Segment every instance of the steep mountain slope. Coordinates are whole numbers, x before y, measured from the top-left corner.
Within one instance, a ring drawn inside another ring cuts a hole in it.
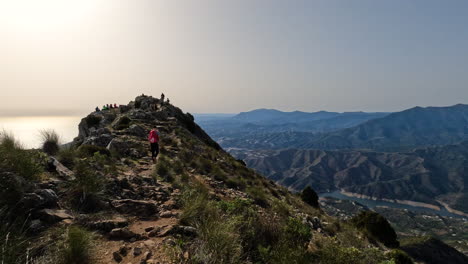
[[[24,151],[9,137],[2,135],[0,143],[0,193],[2,210],[0,216],[0,246],[4,263],[239,263],[344,263],[388,263],[398,258],[408,259],[404,253],[385,245],[396,246],[395,233],[381,216],[370,214],[359,221],[359,228],[351,222],[341,222],[302,202],[300,198],[251,170],[222,150],[193,120],[191,114],[185,114],[177,107],[148,96],[139,96],[132,102],[119,108],[90,114],[79,124],[79,135],[70,148],[61,150],[54,158],[38,150]],[[161,153],[155,166],[148,156],[147,132],[156,125],[161,133]],[[379,233],[381,223],[385,228],[386,237]]]
[[[275,181],[294,190],[300,190],[309,185],[320,192],[326,192],[338,189],[344,191],[378,199],[403,200],[413,201],[437,205],[446,204],[454,209],[468,213],[467,201],[468,197],[468,190],[466,186],[468,179],[466,172],[468,168],[468,141],[460,144],[420,149],[413,152],[403,153],[385,153],[366,151],[332,151],[287,149],[289,150],[267,151],[233,152],[238,158],[242,158],[248,166],[255,169]]]
[[[417,107],[400,112],[391,114],[382,118],[371,120],[357,126],[324,135],[308,143],[303,144],[305,148],[331,149],[354,149],[395,150],[408,149],[420,146],[451,144],[459,142],[468,139],[468,105],[460,104],[448,107],[429,107],[425,108]]]

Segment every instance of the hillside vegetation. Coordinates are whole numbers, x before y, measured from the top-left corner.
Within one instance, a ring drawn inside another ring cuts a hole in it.
[[[340,221],[305,203],[298,195],[291,193],[247,167],[224,151],[194,121],[192,115],[184,113],[177,107],[150,96],[139,96],[134,101],[115,109],[92,113],[83,119],[79,125],[79,135],[70,146],[61,148],[54,157],[40,150],[23,150],[10,135],[2,134],[0,145],[2,159],[0,164],[2,209],[1,213],[0,246],[2,250],[1,263],[251,263],[412,263],[411,259],[399,248],[396,239],[386,220],[377,214],[359,216],[352,221]],[[155,165],[148,156],[147,132],[155,125],[161,133],[161,152]]]

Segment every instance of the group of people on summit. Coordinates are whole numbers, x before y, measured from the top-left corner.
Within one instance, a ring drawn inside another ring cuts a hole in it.
[[[120,107],[116,104],[105,104],[107,105],[103,105],[102,109],[103,112],[105,110],[116,109]],[[101,109],[98,108],[100,107],[96,107],[95,110],[96,112],[100,112],[101,110]]]

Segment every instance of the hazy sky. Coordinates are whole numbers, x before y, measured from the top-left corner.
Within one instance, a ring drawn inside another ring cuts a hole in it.
[[[414,106],[447,105],[468,102],[468,1],[391,0],[385,1],[368,0],[316,1],[195,0],[191,1],[122,0],[0,0],[0,115],[57,113],[56,109],[65,114],[84,114],[105,103],[127,103],[140,93],[159,95],[163,90],[173,103],[190,112],[236,112],[259,108],[275,108],[283,110],[394,111]]]

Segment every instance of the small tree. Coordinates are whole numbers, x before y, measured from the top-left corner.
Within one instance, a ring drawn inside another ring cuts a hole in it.
[[[319,198],[316,192],[309,186],[307,186],[301,193],[301,199],[308,204],[315,208],[319,208],[319,201],[318,203]]]

